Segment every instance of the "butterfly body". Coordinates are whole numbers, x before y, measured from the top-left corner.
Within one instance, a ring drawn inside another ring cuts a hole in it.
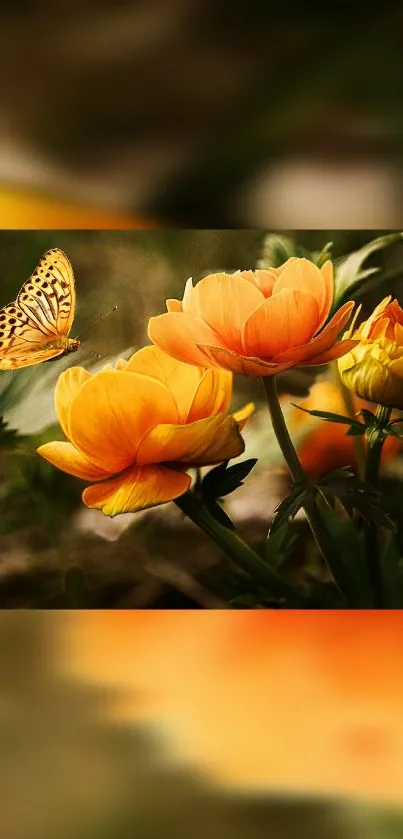
[[[75,311],[75,288],[73,270],[65,253],[56,247],[46,252],[29,279],[22,287],[15,301],[0,310],[0,370],[14,369],[32,365],[66,355],[79,349],[81,341],[69,338]]]

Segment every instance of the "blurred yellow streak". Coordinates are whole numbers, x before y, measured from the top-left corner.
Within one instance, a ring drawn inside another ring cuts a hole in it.
[[[159,226],[148,219],[141,218],[137,216],[103,208],[99,208],[66,202],[49,196],[16,190],[6,187],[0,187],[0,229],[147,229]]]

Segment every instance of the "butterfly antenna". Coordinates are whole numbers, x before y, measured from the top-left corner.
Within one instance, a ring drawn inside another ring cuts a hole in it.
[[[84,335],[88,334],[92,329],[102,321],[108,317],[111,313],[117,310],[118,307],[116,303],[111,309],[104,313],[96,320],[85,329],[77,339],[79,341],[81,341]]]

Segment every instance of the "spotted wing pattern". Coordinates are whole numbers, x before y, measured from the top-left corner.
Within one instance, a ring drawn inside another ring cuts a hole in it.
[[[59,249],[51,249],[43,256],[29,279],[22,287],[17,297],[16,301],[0,309],[0,369],[12,369],[38,363],[63,354],[65,345],[63,339],[67,338],[73,321],[75,309],[75,288],[73,271],[67,256]]]

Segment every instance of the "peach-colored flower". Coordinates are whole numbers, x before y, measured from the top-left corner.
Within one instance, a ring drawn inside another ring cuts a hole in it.
[[[72,367],[60,375],[55,392],[55,405],[60,424],[69,442],[54,441],[43,445],[37,449],[40,455],[62,470],[92,483],[83,493],[83,501],[89,507],[100,509],[108,516],[155,506],[177,498],[190,488],[191,478],[186,472],[187,468],[215,464],[239,455],[245,450],[240,431],[254,407],[250,404],[232,416],[227,414],[232,392],[232,377],[229,373],[198,368],[176,361],[156,347],[147,347],[134,354],[129,361],[119,360],[114,368],[105,369],[92,376],[81,367]]]
[[[337,341],[338,336],[350,317],[354,305],[352,301],[343,305],[324,327],[332,305],[334,289],[332,264],[328,260],[321,269],[306,259],[292,257],[280,267],[253,271],[239,271],[233,274],[220,273],[208,275],[193,287],[191,279],[187,282],[182,300],[167,300],[168,313],[149,319],[149,337],[153,342],[174,357],[193,364],[225,369],[253,376],[270,376],[296,365],[319,365],[341,356],[353,346],[353,341]]]
[[[338,363],[341,376],[345,385],[360,397],[387,407],[403,408],[403,311],[397,301],[388,296],[377,306],[369,318],[361,324],[359,328],[355,329],[355,321],[360,311],[358,311],[349,330],[344,337],[349,339],[353,337],[357,343]]]

